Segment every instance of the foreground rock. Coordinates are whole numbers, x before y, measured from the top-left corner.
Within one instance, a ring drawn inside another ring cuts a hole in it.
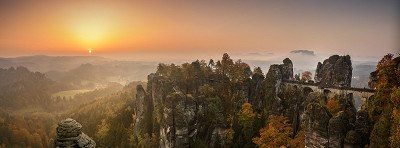
[[[317,66],[315,77],[315,82],[320,83],[320,87],[349,87],[351,86],[352,70],[352,65],[351,60],[349,55],[344,56],[334,55],[323,61],[323,63],[319,62]]]
[[[66,118],[68,119],[63,120],[58,124],[57,131],[56,139],[55,143],[55,147],[73,147],[88,148],[92,148],[96,146],[96,143],[88,136],[82,132],[82,125],[76,121],[70,118]]]

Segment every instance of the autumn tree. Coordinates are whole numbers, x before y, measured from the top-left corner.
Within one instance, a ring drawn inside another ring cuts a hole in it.
[[[252,137],[254,132],[253,129],[253,125],[255,121],[257,115],[256,114],[253,110],[252,106],[251,104],[246,102],[246,103],[243,104],[241,109],[238,114],[238,118],[239,122],[242,127],[242,131],[244,134],[244,141],[250,141]]]
[[[246,129],[248,129],[252,128],[254,120],[255,120],[256,116],[256,115],[253,111],[252,106],[251,104],[246,102],[246,103],[243,104],[241,109],[239,113],[238,114],[240,124]]]
[[[338,99],[336,98],[338,97],[334,97],[329,99],[328,98],[328,102],[327,100],[326,106],[330,113],[333,115],[339,112],[340,110],[340,103]]]
[[[400,87],[394,90],[391,95],[391,100],[394,106],[394,109],[392,110],[391,117],[392,122],[393,120],[392,126],[390,130],[390,138],[389,136],[390,146],[393,147],[400,146]]]
[[[260,130],[260,136],[258,137],[253,138],[253,142],[257,145],[262,148],[279,147],[288,145],[291,139],[290,137],[292,133],[292,129],[288,119],[284,116],[275,115],[271,115],[270,117],[269,115],[267,126],[261,129]]]
[[[308,81],[312,80],[312,73],[309,71],[305,71],[302,73],[301,80],[301,81],[305,82],[309,82]]]
[[[291,148],[301,148],[305,147],[305,130],[300,130],[298,134],[293,138],[295,139],[290,140],[289,145],[288,147]]]
[[[399,91],[400,83],[400,56],[396,57],[392,54],[388,54],[381,59],[378,64],[375,72],[371,73],[374,78],[369,83],[371,87],[375,88],[374,96],[369,99],[368,106],[368,110],[370,115],[375,122],[370,136],[371,146],[389,147],[398,147],[400,139],[399,132],[400,117],[399,113],[400,105],[400,89]]]

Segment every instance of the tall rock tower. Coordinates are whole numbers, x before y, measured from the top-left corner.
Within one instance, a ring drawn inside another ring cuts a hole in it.
[[[315,77],[315,82],[320,83],[320,87],[350,87],[351,85],[352,71],[352,65],[351,60],[349,55],[344,56],[334,55],[323,61],[323,63],[319,62],[317,66]]]

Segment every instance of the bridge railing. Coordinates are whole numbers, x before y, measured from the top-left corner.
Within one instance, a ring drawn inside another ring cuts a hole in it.
[[[310,82],[306,82],[291,80],[282,80],[282,82],[287,83],[296,84],[312,86],[316,86],[322,89],[327,88],[329,88],[341,90],[347,90],[363,92],[367,92],[374,93],[375,91],[374,89],[364,88],[347,87],[340,87],[336,86],[326,87],[321,87],[319,83]]]

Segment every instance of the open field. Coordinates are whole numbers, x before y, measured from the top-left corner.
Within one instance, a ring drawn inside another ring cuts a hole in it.
[[[64,97],[68,99],[71,98],[73,98],[76,94],[88,92],[93,90],[87,89],[81,89],[79,90],[72,90],[62,91],[52,94],[52,98],[61,97],[61,98]]]

